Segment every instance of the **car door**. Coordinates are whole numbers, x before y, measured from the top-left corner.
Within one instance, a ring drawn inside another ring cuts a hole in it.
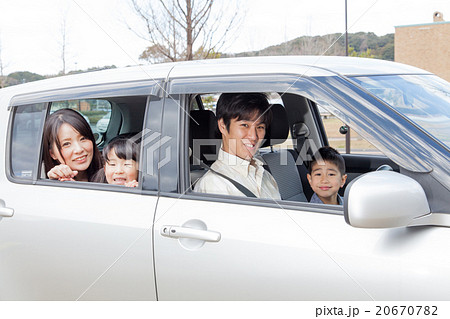
[[[5,300],[156,300],[153,266],[152,245],[152,227],[157,198],[157,175],[147,173],[153,171],[153,159],[147,156],[150,144],[142,145],[140,185],[137,189],[128,189],[102,184],[84,182],[60,182],[40,178],[40,158],[43,124],[51,101],[57,101],[98,97],[106,99],[111,98],[124,104],[138,96],[144,101],[142,107],[146,114],[143,127],[137,129],[145,134],[159,130],[162,103],[155,88],[155,81],[148,81],[142,85],[122,83],[117,91],[107,85],[96,87],[85,87],[86,92],[68,89],[48,95],[28,94],[14,100],[9,111],[2,110],[2,117],[10,116],[10,128],[7,141],[4,145],[8,151],[6,156],[1,159],[0,179],[1,187],[0,197],[13,214],[0,220],[0,299]],[[159,139],[154,137],[152,143]],[[24,99],[30,102],[24,104]]]
[[[349,226],[345,221],[342,207],[307,203],[221,196],[212,194],[195,194],[186,182],[188,166],[187,127],[188,93],[223,92],[286,92],[303,95],[314,101],[326,102],[335,115],[350,114],[347,103],[328,94],[319,83],[313,84],[307,79],[283,79],[282,74],[270,77],[228,77],[221,81],[218,76],[211,79],[173,79],[171,85],[171,97],[165,101],[163,135],[170,138],[165,154],[172,154],[171,160],[160,168],[160,179],[167,181],[161,188],[154,224],[155,270],[159,300],[365,300],[394,299],[399,300],[446,299],[450,297],[447,287],[450,283],[449,257],[438,244],[450,240],[448,228],[428,227],[383,229],[360,229]],[[379,114],[380,121],[390,122],[383,114]],[[398,149],[397,157],[402,155],[402,149]],[[176,125],[181,132],[173,130]],[[287,83],[285,88],[279,83]]]

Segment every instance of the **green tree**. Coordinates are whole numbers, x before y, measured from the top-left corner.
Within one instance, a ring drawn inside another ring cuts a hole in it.
[[[394,43],[388,43],[382,48],[381,49],[381,58],[384,60],[394,61]]]
[[[12,73],[7,76],[6,86],[9,86],[24,83],[40,80],[45,79],[45,77],[44,76],[26,71],[21,71],[23,72],[16,72]]]
[[[356,52],[354,48],[350,46],[349,45],[348,54],[349,56],[356,57],[372,58],[376,58],[375,57],[372,53],[371,49],[368,49],[364,51],[360,52]]]

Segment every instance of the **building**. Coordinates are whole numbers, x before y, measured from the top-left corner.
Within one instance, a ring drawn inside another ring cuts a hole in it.
[[[436,74],[445,80],[450,81],[450,21],[444,21],[442,12],[435,12],[433,15],[433,23],[398,26],[395,27],[395,61],[407,64],[421,68]]]

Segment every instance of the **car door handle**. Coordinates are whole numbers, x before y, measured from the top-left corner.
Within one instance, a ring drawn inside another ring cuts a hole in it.
[[[221,238],[221,234],[218,232],[206,230],[201,230],[192,228],[176,226],[162,226],[161,230],[160,232],[162,236],[174,238],[185,238],[196,239],[205,241],[210,242],[218,242]]]
[[[6,207],[0,207],[0,217],[12,217],[14,214],[14,209]]]

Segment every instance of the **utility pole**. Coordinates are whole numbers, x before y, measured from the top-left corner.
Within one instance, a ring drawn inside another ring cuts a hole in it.
[[[348,39],[347,22],[347,0],[345,0],[345,48],[346,56],[348,56]]]
[[[348,56],[348,39],[347,20],[347,0],[345,0],[345,48],[346,56]],[[345,136],[345,150],[346,154],[350,154],[350,147],[351,149],[350,140],[351,142],[350,135],[350,129],[349,127]]]

